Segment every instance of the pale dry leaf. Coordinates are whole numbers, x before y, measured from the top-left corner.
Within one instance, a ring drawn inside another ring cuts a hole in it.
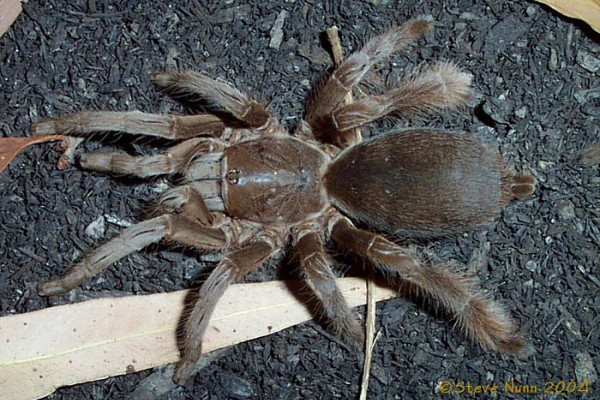
[[[22,7],[21,3],[27,2],[27,0],[0,0],[0,37],[4,34],[22,11]]]
[[[0,399],[36,399],[52,393],[56,388],[142,370],[178,361],[179,355],[176,340],[176,331],[189,290],[161,294],[100,299],[56,307],[29,313],[0,318]],[[292,293],[301,282],[276,282],[231,285],[218,303],[203,341],[204,353],[248,340],[268,335],[312,318],[311,313]],[[336,281],[351,307],[365,303],[366,283],[362,278],[341,278]],[[378,288],[376,301],[393,298],[397,293],[388,288]]]
[[[534,0],[540,3],[547,5],[566,16],[579,19],[584,21],[592,27],[595,31],[600,32],[600,0]]]

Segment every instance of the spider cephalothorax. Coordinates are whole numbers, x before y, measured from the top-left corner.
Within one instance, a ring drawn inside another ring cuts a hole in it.
[[[199,290],[199,299],[185,322],[182,358],[175,371],[175,381],[181,383],[191,374],[201,354],[202,337],[216,303],[231,282],[256,268],[281,251],[289,238],[308,285],[315,291],[334,332],[351,341],[362,341],[362,331],[336,286],[325,244],[329,241],[343,250],[358,253],[372,266],[405,281],[448,311],[467,334],[486,348],[515,353],[524,345],[507,313],[492,300],[478,293],[471,279],[445,265],[433,265],[420,259],[414,250],[402,247],[383,236],[440,236],[479,227],[493,220],[509,200],[532,194],[535,181],[529,174],[516,174],[495,148],[471,135],[416,128],[392,131],[363,142],[355,128],[392,113],[416,114],[463,106],[469,97],[470,76],[449,63],[440,63],[414,74],[397,87],[381,95],[366,95],[349,104],[344,100],[372,66],[429,30],[432,19],[422,16],[369,40],[365,46],[341,63],[314,98],[304,121],[292,136],[261,105],[225,83],[191,71],[156,74],[153,81],[168,93],[200,97],[232,115],[233,124],[216,115],[166,116],[132,112],[86,112],[39,122],[32,127],[35,134],[89,134],[103,130],[155,136],[180,141],[163,154],[141,158],[113,152],[98,152],[81,155],[80,165],[88,169],[143,177],[175,173],[185,176],[185,184],[166,190],[158,201],[157,216],[126,229],[121,235],[86,255],[65,276],[39,284],[38,292],[45,296],[68,292],[119,259],[156,241],[167,240],[206,250],[223,250],[225,255]]]

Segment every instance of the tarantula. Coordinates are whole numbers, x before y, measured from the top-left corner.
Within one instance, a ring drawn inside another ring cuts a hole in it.
[[[409,284],[449,312],[464,331],[485,348],[516,354],[524,342],[504,308],[476,290],[473,280],[444,264],[434,265],[423,260],[414,249],[402,247],[383,236],[428,238],[479,228],[496,218],[507,201],[533,194],[535,182],[531,175],[516,173],[490,144],[471,135],[418,128],[397,130],[363,141],[356,128],[392,113],[421,114],[465,105],[470,95],[470,76],[446,61],[415,73],[395,88],[381,95],[365,95],[350,104],[344,100],[373,66],[431,29],[432,17],[417,17],[376,37],[338,66],[314,97],[305,119],[291,136],[264,107],[226,83],[192,71],[160,73],[152,77],[155,84],[168,93],[199,98],[218,107],[232,118],[208,114],[186,116],[156,115],[139,112],[85,112],[37,122],[32,129],[35,134],[85,135],[105,130],[153,136],[180,141],[163,154],[137,157],[113,152],[94,152],[80,155],[80,166],[91,170],[145,177],[177,173],[183,175],[186,183],[163,192],[158,201],[159,215],[132,226],[110,241],[86,255],[63,276],[38,284],[39,295],[48,296],[66,293],[125,256],[161,239],[209,251],[224,250],[224,256],[199,290],[199,299],[184,323],[183,351],[173,379],[181,385],[191,374],[201,355],[202,338],[217,302],[231,283],[282,251],[289,240],[304,277],[318,299],[335,333],[352,342],[364,341],[362,330],[335,284],[332,261],[324,249],[329,240],[343,250],[363,256],[370,265]]]

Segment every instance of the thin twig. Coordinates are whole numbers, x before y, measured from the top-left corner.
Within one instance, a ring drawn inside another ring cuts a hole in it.
[[[340,41],[339,36],[339,31],[338,27],[334,25],[327,30],[328,39],[332,47],[333,56],[333,60],[336,68],[343,62],[343,55]]]
[[[332,53],[334,61],[334,66],[337,68],[343,61],[343,54],[340,41],[339,34],[339,29],[335,25],[328,29],[327,30],[328,41],[329,40],[332,47]],[[352,103],[353,99],[352,91],[349,91],[345,98],[345,103],[348,104]],[[361,141],[362,137],[361,132],[359,128],[354,128],[355,137],[359,140],[357,141]]]
[[[375,344],[381,333],[381,331],[375,336],[376,307],[374,299],[375,285],[374,287],[372,273],[370,270],[367,275],[367,309],[366,324],[365,357],[363,363],[363,374],[361,384],[360,400],[366,400],[369,382],[371,365],[372,359],[372,355]]]
[[[381,332],[375,335],[375,330],[376,310],[374,298],[375,286],[373,283],[373,277],[371,271],[367,275],[367,306],[366,327],[365,356],[363,364],[363,374],[361,384],[360,400],[366,400],[370,374],[372,354],[375,343],[379,337]],[[335,66],[338,67],[343,61],[343,55],[339,35],[339,30],[337,26],[333,26],[326,31],[332,48],[333,57]],[[345,103],[350,104],[353,100],[351,90],[346,96]],[[361,135],[360,129],[356,128],[355,131],[356,136],[360,141]]]

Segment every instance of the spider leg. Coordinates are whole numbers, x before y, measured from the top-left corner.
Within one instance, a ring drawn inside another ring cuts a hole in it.
[[[88,254],[71,268],[64,276],[40,283],[37,289],[39,294],[43,296],[51,296],[65,293],[82,284],[89,278],[101,272],[120,259],[150,244],[155,243],[163,239],[174,241],[199,248],[213,250],[221,249],[228,246],[228,235],[225,229],[221,229],[203,226],[192,221],[182,216],[170,214],[166,214],[136,224],[126,229],[118,236]]]
[[[505,174],[503,180],[503,191],[504,195],[503,202],[508,202],[515,198],[518,199],[522,199],[534,193],[537,182],[535,178],[530,173],[518,173],[511,169],[509,169]]]
[[[199,136],[220,136],[226,127],[218,116],[207,114],[184,116],[150,114],[137,111],[125,112],[101,112],[82,112],[61,117],[42,120],[32,125],[31,130],[33,135],[63,134],[68,135],[87,135],[100,132],[122,132],[130,134],[152,136],[175,140],[186,139]]]
[[[326,135],[330,127],[328,115],[343,104],[346,94],[350,92],[354,86],[358,84],[371,67],[377,63],[387,58],[393,53],[402,47],[412,42],[429,30],[432,24],[432,17],[420,17],[408,21],[405,23],[369,40],[362,49],[352,54],[336,69],[316,96],[309,109],[306,119],[317,136]]]
[[[244,122],[251,128],[258,129],[262,129],[267,127],[271,117],[268,111],[260,104],[227,83],[210,78],[208,75],[189,70],[180,72],[160,73],[153,75],[153,83],[168,93],[177,96],[195,96],[202,100],[206,100],[222,108],[233,115],[237,119]]]
[[[414,251],[402,248],[379,235],[357,229],[346,217],[340,217],[332,226],[331,237],[341,247],[364,255],[379,268],[414,285],[424,294],[428,296],[452,313],[457,322],[469,336],[476,340],[482,347],[508,353],[518,353],[524,346],[523,339],[517,332],[511,319],[502,307],[490,299],[477,292],[471,279],[443,265],[433,265],[421,262]]]
[[[164,192],[160,197],[157,208],[158,212],[167,213],[179,212],[189,219],[202,225],[211,226],[214,219],[201,193],[198,189],[198,184],[194,182],[189,184],[172,188]]]
[[[333,126],[341,133],[381,118],[388,114],[393,113],[416,115],[433,112],[444,108],[453,109],[466,105],[471,95],[470,84],[472,76],[460,71],[456,66],[450,63],[440,63],[408,79],[399,87],[391,90],[380,96],[366,96],[334,110],[327,116],[323,117],[323,122]],[[325,122],[325,118],[329,118],[331,121]]]
[[[275,241],[260,239],[240,249],[231,252],[222,259],[199,290],[199,296],[188,319],[185,321],[182,358],[177,364],[173,378],[174,382],[180,385],[184,383],[194,371],[196,365],[202,354],[202,340],[212,314],[218,301],[228,287],[233,281],[260,266],[278,251],[280,247]]]
[[[79,160],[80,165],[84,168],[95,171],[122,174],[136,176],[144,178],[162,174],[183,173],[193,158],[199,154],[218,151],[224,148],[223,144],[214,139],[200,138],[193,138],[182,142],[172,147],[166,153],[150,156],[132,156],[125,153],[100,151],[87,153],[82,155]]]
[[[336,335],[353,344],[362,344],[364,340],[364,333],[359,323],[348,306],[344,297],[335,282],[335,276],[331,268],[331,261],[326,254],[323,241],[320,232],[310,231],[297,239],[294,250],[298,257],[307,284],[316,295],[330,324],[330,328]]]

